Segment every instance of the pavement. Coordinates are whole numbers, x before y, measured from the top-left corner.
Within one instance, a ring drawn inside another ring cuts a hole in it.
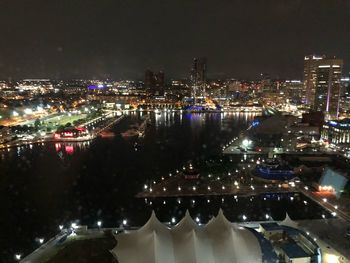
[[[346,236],[346,232],[350,230],[350,223],[340,218],[330,218],[332,219],[303,220],[297,221],[299,227],[314,237],[321,249],[323,258],[323,262],[332,263],[337,262],[346,263],[350,263],[350,237]],[[334,261],[335,256],[339,258],[338,261]]]

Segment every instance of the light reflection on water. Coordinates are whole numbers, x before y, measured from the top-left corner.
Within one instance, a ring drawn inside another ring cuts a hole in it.
[[[294,203],[289,206],[282,202],[291,202],[289,198],[284,201],[271,201],[271,207],[257,198],[250,201],[243,198],[233,203],[224,197],[210,198],[210,203],[204,198],[182,198],[179,205],[177,198],[152,199],[152,205],[146,204],[143,199],[136,199],[135,195],[141,190],[147,180],[157,180],[182,166],[189,160],[197,160],[203,163],[210,156],[220,154],[222,146],[247,127],[254,114],[244,113],[230,113],[190,114],[175,112],[162,112],[158,114],[151,114],[151,124],[142,140],[125,140],[120,136],[120,132],[127,130],[133,122],[142,122],[140,113],[131,113],[112,129],[116,136],[109,139],[98,138],[91,142],[34,144],[0,151],[0,169],[1,173],[0,202],[2,210],[6,216],[0,217],[0,235],[8,238],[2,245],[2,253],[13,256],[17,251],[29,252],[36,248],[35,238],[40,237],[47,239],[56,234],[59,225],[67,225],[73,220],[79,220],[82,224],[95,225],[97,219],[102,219],[106,227],[120,225],[122,218],[127,218],[130,224],[141,225],[147,220],[151,210],[155,209],[161,220],[168,220],[173,216],[180,217],[188,208],[193,216],[200,216],[204,221],[211,215],[215,215],[222,205],[229,218],[238,220],[242,210],[247,209],[246,214],[252,218],[266,214],[269,208],[272,214],[282,215],[288,209],[292,210],[299,205],[298,197],[294,199]],[[143,117],[147,114],[142,112]]]

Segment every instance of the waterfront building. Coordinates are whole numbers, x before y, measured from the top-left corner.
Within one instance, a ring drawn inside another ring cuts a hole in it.
[[[329,143],[338,145],[339,144],[349,144],[350,142],[350,119],[345,119],[341,120],[331,120],[327,122],[323,125],[323,129],[321,133],[321,139],[328,142]]]
[[[157,96],[164,95],[165,82],[165,78],[164,73],[163,71],[155,72],[154,72],[150,70],[146,70],[145,73],[145,78],[144,82],[146,90],[147,90],[150,95],[155,95]]]
[[[206,225],[200,225],[198,217],[194,222],[188,211],[185,217],[176,225],[170,228],[159,221],[153,212],[147,223],[139,229],[134,231],[130,231],[116,235],[117,245],[112,251],[119,262],[129,263],[134,262],[146,262],[151,263],[155,262],[170,263],[176,262],[181,263],[185,263],[200,262],[205,263],[228,262],[243,262],[247,263],[266,262],[277,262],[277,256],[273,249],[272,245],[260,234],[253,229],[249,229],[238,225],[227,220],[220,209],[218,216],[209,221]]]
[[[199,58],[194,58],[193,61],[191,71],[192,92],[191,96],[194,98],[200,97],[204,98],[206,94],[206,90],[207,70],[207,60],[204,56]]]
[[[54,135],[54,139],[58,140],[63,139],[69,139],[81,137],[89,135],[88,134],[88,130],[87,132],[86,128],[80,127],[76,128],[72,127],[69,127],[62,130],[56,131]]]
[[[153,212],[147,223],[142,227],[136,230],[130,230],[116,235],[117,243],[116,247],[111,251],[118,261],[127,263],[136,262],[188,263],[197,262],[207,263],[240,262],[248,263],[265,262],[279,262],[279,259],[283,259],[287,262],[295,262],[306,263],[313,262],[317,263],[321,262],[321,254],[320,249],[316,242],[304,232],[298,229],[297,224],[288,217],[279,224],[275,222],[238,224],[229,222],[220,208],[218,215],[210,220],[207,224],[201,225],[198,218],[194,222],[188,211],[183,219],[174,226],[161,224]]]

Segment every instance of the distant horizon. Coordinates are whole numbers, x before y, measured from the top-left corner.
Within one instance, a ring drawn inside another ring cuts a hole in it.
[[[163,70],[166,74],[175,78],[188,77],[193,57],[208,57],[208,76],[213,77],[233,76],[242,79],[256,79],[261,72],[267,72],[274,78],[298,79],[302,77],[304,55],[321,54],[342,58],[345,62],[344,73],[350,72],[350,51],[350,37],[348,27],[350,23],[350,1],[338,0],[292,0],[278,1],[274,0],[228,1],[213,2],[209,0],[198,1],[183,1],[142,0],[124,1],[107,0],[95,1],[73,1],[69,0],[51,1],[36,0],[32,1],[2,1],[0,8],[0,25],[2,40],[0,44],[0,79],[49,78],[63,79],[86,78],[141,79],[145,69]]]

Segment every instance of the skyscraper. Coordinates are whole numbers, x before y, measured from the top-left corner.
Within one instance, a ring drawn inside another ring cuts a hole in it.
[[[164,93],[165,82],[164,73],[165,72],[161,71],[154,73],[154,72],[150,70],[146,70],[145,73],[145,79],[144,81],[145,87],[149,93],[149,94],[154,95],[163,95]]]
[[[313,106],[314,104],[315,95],[316,81],[316,70],[321,60],[325,58],[325,56],[321,56],[309,55],[310,56],[305,56],[304,61],[304,91],[303,93],[304,95],[302,99],[304,103]]]
[[[192,97],[196,98],[197,97],[205,97],[206,74],[207,70],[207,62],[206,58],[202,57],[200,58],[195,58],[193,59],[193,63],[191,71],[192,91]]]
[[[329,115],[337,117],[339,114],[340,94],[341,84],[341,79],[343,63],[343,59],[330,58],[320,60],[316,70],[316,85],[315,94],[314,109],[316,110],[323,111]]]

